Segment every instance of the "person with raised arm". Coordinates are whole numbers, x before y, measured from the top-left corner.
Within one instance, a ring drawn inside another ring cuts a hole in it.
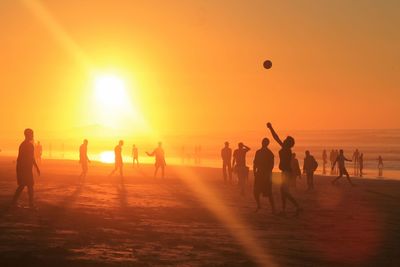
[[[344,155],[344,153],[343,149],[340,149],[339,154],[336,159],[332,168],[333,169],[338,162],[339,176],[337,177],[331,182],[333,185],[336,184],[337,180],[338,180],[343,177],[344,174],[347,178],[347,179],[351,185],[351,186],[355,186],[352,182],[349,175],[347,170],[345,166],[345,161],[347,161],[351,162],[352,160],[347,159]]]
[[[166,164],[164,151],[162,147],[162,143],[160,142],[159,141],[158,146],[152,153],[146,152],[147,155],[152,157],[153,155],[155,158],[155,168],[154,177],[158,176],[157,175],[158,169],[161,168],[161,177],[164,178],[164,173]]]
[[[246,153],[251,150],[250,149],[249,147],[240,142],[238,145],[238,149],[235,150],[233,154],[233,158],[232,165],[236,173],[238,178],[238,182],[240,189],[240,190],[242,197],[245,193],[245,188],[246,182],[248,177],[249,169],[246,165]]]
[[[280,189],[281,193],[282,205],[282,215],[286,216],[286,203],[288,199],[296,208],[296,216],[302,211],[298,203],[295,199],[291,194],[289,188],[289,182],[291,178],[292,174],[291,164],[292,154],[292,149],[295,144],[294,138],[288,135],[285,140],[282,142],[278,135],[273,128],[271,123],[267,123],[267,127],[270,131],[274,139],[281,147],[279,152],[279,156],[280,160],[279,167],[282,173],[282,180]]]

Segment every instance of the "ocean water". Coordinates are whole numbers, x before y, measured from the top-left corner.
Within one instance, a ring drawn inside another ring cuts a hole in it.
[[[283,140],[288,135],[294,136],[296,142],[293,152],[295,152],[302,165],[305,150],[309,150],[319,163],[318,171],[322,172],[322,152],[325,148],[328,153],[333,149],[343,149],[347,158],[351,159],[355,148],[364,154],[364,168],[368,177],[377,177],[377,160],[380,154],[384,161],[384,176],[390,176],[400,178],[400,129],[389,129],[387,130],[335,130],[303,131],[277,131]],[[242,142],[252,148],[247,155],[247,165],[251,166],[255,151],[260,148],[262,138],[267,137],[271,140],[270,148],[276,156],[276,164],[275,171],[277,171],[279,145],[271,138],[269,131],[253,131],[201,134],[166,134],[162,139],[165,149],[167,164],[198,165],[208,167],[221,167],[220,152],[225,141],[229,141],[233,150],[237,147],[238,142]],[[64,140],[50,140],[43,139],[43,158],[78,160],[79,156],[78,152],[80,141]],[[126,140],[123,150],[124,161],[129,164],[131,160],[131,146],[133,142],[138,146],[141,163],[152,163],[154,159],[146,156],[145,151],[151,151],[155,145],[151,143],[143,143]],[[101,154],[105,152],[112,154],[114,142],[109,142],[105,145],[100,142],[90,142],[88,151],[90,159],[102,161]],[[1,155],[16,156],[18,147],[16,139],[12,147],[2,150]],[[351,162],[346,164],[351,175],[353,166]],[[201,153],[195,153],[195,146],[201,146]],[[51,141],[52,151],[49,150]],[[328,161],[327,169],[330,163]]]

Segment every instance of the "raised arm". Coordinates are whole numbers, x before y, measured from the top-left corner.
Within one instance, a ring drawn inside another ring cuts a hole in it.
[[[281,146],[283,146],[283,143],[273,128],[271,123],[267,123],[267,127],[270,131],[273,137],[277,143]]]
[[[150,153],[148,152],[145,153],[149,156],[154,156],[155,154],[155,149],[154,151]]]
[[[249,147],[245,145],[243,145],[244,148],[246,152],[250,151],[250,147]]]

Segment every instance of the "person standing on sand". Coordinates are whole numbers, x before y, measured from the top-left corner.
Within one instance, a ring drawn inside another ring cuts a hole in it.
[[[364,166],[363,153],[361,153],[359,157],[359,173],[360,177],[363,177],[363,170]]]
[[[296,215],[298,215],[302,210],[297,202],[291,194],[289,188],[289,180],[292,175],[291,163],[292,153],[292,149],[295,144],[295,141],[293,137],[289,136],[282,142],[270,123],[267,123],[267,126],[276,142],[281,146],[281,150],[279,152],[279,156],[280,160],[279,167],[282,172],[282,179],[280,191],[281,191],[282,205],[282,210],[283,208],[282,215],[285,216],[286,214],[286,201],[288,200],[295,206],[296,210]]]
[[[334,173],[337,174],[339,173],[338,170],[339,169],[337,165],[334,164]],[[335,160],[333,161],[337,161],[336,160],[339,155],[339,150],[336,149],[335,152]]]
[[[257,150],[255,156],[253,163],[254,181],[254,187],[253,191],[257,206],[256,212],[261,208],[260,201],[260,197],[261,193],[264,197],[268,197],[271,207],[273,215],[276,211],[274,201],[272,193],[272,172],[274,165],[274,154],[269,150],[268,146],[270,142],[268,138],[264,138],[262,141],[262,145],[261,149]]]
[[[383,163],[383,159],[379,154],[378,161],[378,177],[382,177],[383,175],[383,169],[384,165]]]
[[[165,159],[165,155],[164,151],[162,147],[162,143],[160,142],[159,141],[158,146],[152,153],[147,152],[145,153],[149,156],[155,156],[155,168],[154,177],[158,176],[157,175],[158,169],[161,168],[161,177],[164,178],[166,162]]]
[[[123,176],[123,166],[122,151],[122,147],[124,143],[123,139],[122,141],[121,139],[118,144],[114,149],[115,159],[115,167],[113,171],[108,175],[111,176],[115,173],[115,172],[119,170],[121,179]]]
[[[305,153],[304,163],[303,166],[303,173],[305,173],[307,178],[307,183],[308,189],[309,191],[314,189],[314,173],[316,170],[318,166],[318,164],[314,157],[309,153],[311,152],[307,150]]]
[[[290,180],[290,184],[289,185],[295,188],[296,188],[297,184],[297,178],[301,179],[301,172],[299,162],[297,158],[296,157],[296,153],[292,153],[291,166],[292,172],[292,176]]]
[[[81,165],[82,171],[80,175],[80,180],[82,180],[86,177],[88,169],[88,163],[90,163],[90,161],[87,155],[87,152],[88,140],[86,139],[85,138],[79,149],[80,160],[79,161]]]
[[[225,145],[223,149],[221,151],[222,165],[222,169],[224,182],[226,185],[227,181],[227,180],[229,176],[229,183],[232,183],[232,167],[231,163],[232,155],[232,150],[229,146],[229,142],[226,141],[224,144]]]
[[[35,209],[34,200],[34,181],[32,169],[34,165],[39,176],[40,174],[40,170],[35,160],[34,153],[34,149],[33,140],[34,134],[32,129],[27,128],[24,131],[25,140],[20,144],[19,149],[16,167],[16,173],[18,186],[15,192],[12,202],[12,206],[16,206],[19,197],[23,190],[25,186],[28,188],[29,202],[29,206],[31,209]]]
[[[251,150],[250,149],[249,147],[240,142],[238,145],[238,149],[235,150],[233,154],[233,158],[232,165],[238,177],[238,181],[242,197],[245,193],[245,188],[246,182],[248,177],[249,169],[246,165],[246,153]]]
[[[326,173],[326,165],[328,158],[326,149],[324,149],[323,152],[322,156],[323,164],[323,175],[327,174]]]
[[[133,164],[133,168],[135,165],[135,161],[136,163],[136,165],[139,166],[138,153],[138,149],[135,144],[132,147],[132,152]]]
[[[354,176],[358,176],[359,174],[359,162],[360,152],[356,149],[353,154],[352,158],[354,165]]]
[[[334,163],[334,167],[338,162],[339,176],[332,180],[332,185],[336,184],[337,180],[338,180],[344,176],[342,175],[346,175],[347,179],[351,185],[351,186],[355,186],[354,185],[352,182],[345,166],[345,161],[347,161],[351,162],[352,160],[347,159],[344,155],[344,151],[341,149],[337,158]]]

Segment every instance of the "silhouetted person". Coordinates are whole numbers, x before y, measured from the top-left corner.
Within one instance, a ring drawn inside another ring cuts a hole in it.
[[[296,157],[296,153],[292,153],[291,163],[292,175],[292,176],[289,182],[289,185],[293,187],[296,187],[297,183],[297,178],[301,178],[301,172],[299,162],[297,158]]]
[[[360,154],[358,150],[359,149],[356,149],[353,154],[352,158],[354,165],[354,174],[355,176],[359,175],[359,158]]]
[[[346,175],[347,179],[352,186],[354,186],[354,184],[352,182],[345,166],[345,161],[347,161],[351,162],[352,160],[347,159],[344,155],[344,153],[342,149],[341,149],[338,156],[335,161],[334,164],[335,167],[336,163],[338,164],[339,174],[339,176],[335,178],[332,182],[332,184],[335,184],[337,181],[338,180],[344,176],[342,175]]]
[[[161,177],[164,178],[166,164],[164,151],[162,147],[162,143],[160,142],[159,141],[158,146],[152,153],[147,152],[145,153],[149,156],[155,156],[155,168],[154,177],[156,177],[158,172],[158,169],[161,168]]]
[[[335,154],[335,151],[332,149],[330,153],[330,157],[329,157],[331,164],[331,175],[334,174],[335,174],[334,171],[334,163],[337,157]]]
[[[132,152],[133,164],[133,168],[135,164],[136,161],[136,165],[139,166],[138,153],[138,149],[135,144],[132,147]]]
[[[360,177],[363,177],[363,172],[364,164],[363,153],[361,153],[359,157],[359,173]]]
[[[121,179],[123,176],[123,166],[122,151],[122,147],[124,143],[123,140],[120,140],[118,144],[114,149],[115,161],[115,167],[113,171],[108,175],[111,176],[115,173],[115,172],[119,170]]]
[[[323,164],[323,173],[325,176],[326,172],[326,166],[328,159],[328,157],[326,149],[324,149],[323,152],[322,156]]]
[[[41,141],[38,141],[35,147],[35,157],[37,164],[40,164],[41,163],[42,153],[43,151],[42,146],[40,142]]]
[[[272,135],[275,140],[281,147],[279,152],[279,156],[280,160],[279,167],[282,172],[281,192],[283,215],[287,214],[286,213],[286,201],[289,200],[296,208],[296,215],[298,215],[302,210],[297,202],[294,198],[290,193],[289,186],[289,181],[292,175],[291,161],[292,155],[292,149],[295,144],[295,141],[293,137],[289,136],[282,142],[270,123],[267,123],[267,126],[271,132]]]
[[[303,167],[303,173],[305,173],[307,178],[307,182],[308,190],[312,190],[314,187],[314,173],[316,170],[318,166],[318,164],[314,157],[315,156],[312,156],[308,150],[305,153],[305,155]]]
[[[246,153],[251,149],[248,147],[240,142],[238,145],[238,149],[236,149],[233,153],[233,158],[232,165],[237,174],[239,187],[240,187],[241,195],[245,195],[245,187],[248,176],[249,169],[246,165]]]
[[[79,149],[80,160],[79,161],[81,165],[82,171],[80,175],[80,179],[82,180],[86,177],[88,169],[88,163],[90,163],[90,161],[88,157],[87,152],[88,140],[86,139],[85,138]]]
[[[334,165],[334,173],[337,174],[339,173],[339,170],[338,165]],[[339,150],[336,149],[335,152],[334,156],[335,154],[335,162],[336,160],[339,155]]]
[[[269,199],[273,214],[276,213],[272,191],[272,172],[274,165],[274,157],[273,153],[269,150],[268,146],[270,142],[268,138],[264,138],[262,141],[262,145],[261,149],[257,150],[255,156],[253,163],[254,181],[254,188],[253,192],[257,205],[257,211],[261,208],[260,201],[260,196],[261,194]]]
[[[25,186],[28,188],[29,200],[29,208],[35,208],[34,201],[34,181],[32,169],[34,165],[36,169],[39,176],[40,175],[40,171],[38,166],[35,161],[33,139],[34,135],[33,130],[28,128],[24,130],[25,139],[20,145],[18,155],[16,167],[16,171],[17,179],[18,186],[14,195],[12,205],[16,206],[18,199]]]
[[[231,162],[232,158],[232,150],[229,146],[229,142],[225,142],[225,146],[224,147],[221,151],[222,165],[222,169],[224,181],[226,184],[229,176],[229,182],[232,183],[232,166]]]
[[[383,176],[383,170],[384,166],[383,162],[383,158],[379,155],[378,160],[378,176],[381,177]]]

